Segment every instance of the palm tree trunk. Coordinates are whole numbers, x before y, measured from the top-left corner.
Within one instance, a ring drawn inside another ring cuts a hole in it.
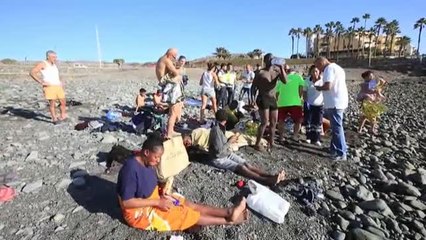
[[[300,37],[297,37],[297,58],[299,58],[299,41]]]
[[[419,52],[421,39],[422,30],[422,26],[420,26],[419,31],[418,39],[417,48],[417,55],[420,56],[420,50]]]
[[[386,35],[385,42],[385,46],[383,52],[383,56],[386,57],[387,55],[387,51],[388,39],[388,35]]]
[[[319,57],[319,51],[320,53],[319,48],[319,34],[317,34],[316,41],[317,42],[316,47],[316,57]]]
[[[393,35],[391,36],[390,51],[390,56],[394,55],[393,54],[393,48],[395,35]]]
[[[292,35],[292,55],[294,55],[294,38]]]
[[[377,45],[377,43],[379,39],[380,33],[381,28],[379,27],[378,26],[377,35],[375,39],[375,48],[374,55],[376,58],[377,54],[378,43]]]

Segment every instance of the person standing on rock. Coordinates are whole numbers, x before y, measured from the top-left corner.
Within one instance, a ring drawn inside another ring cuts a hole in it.
[[[156,65],[156,75],[163,92],[163,102],[170,104],[169,113],[169,117],[167,125],[167,129],[166,138],[171,138],[174,134],[174,127],[176,122],[180,119],[182,111],[183,105],[183,97],[182,78],[180,75],[180,71],[176,67],[174,63],[176,60],[178,50],[174,48],[170,48],[158,61]]]
[[[335,63],[330,63],[328,59],[323,57],[320,57],[315,60],[315,65],[323,74],[323,86],[316,86],[317,91],[323,91],[324,107],[326,114],[330,120],[331,124],[332,136],[330,147],[330,151],[331,155],[334,160],[347,160],[347,148],[343,124],[343,117],[345,109],[348,107],[348,92],[346,84],[346,77],[344,69]]]
[[[287,76],[284,69],[284,65],[277,66],[272,64],[273,55],[269,53],[264,56],[265,67],[258,72],[255,77],[253,84],[258,90],[258,95],[256,101],[257,106],[259,109],[259,114],[261,119],[261,123],[258,129],[257,138],[255,148],[260,151],[263,150],[261,144],[261,140],[269,123],[270,132],[269,147],[272,148],[274,144],[275,133],[277,121],[278,114],[278,110],[276,94],[275,88],[279,78],[285,84],[287,80]]]
[[[39,63],[30,71],[30,76],[37,82],[42,85],[45,97],[49,102],[49,108],[53,124],[57,124],[59,121],[63,121],[67,118],[66,107],[66,102],[65,95],[58,69],[56,65],[57,55],[54,51],[50,50],[46,52],[46,60]],[[59,100],[60,104],[60,108],[61,116],[58,118],[56,114],[56,101]]]

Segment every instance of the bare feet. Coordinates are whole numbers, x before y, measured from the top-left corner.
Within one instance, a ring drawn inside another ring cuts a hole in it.
[[[270,180],[268,185],[270,186],[274,186],[278,184],[286,179],[286,175],[284,170],[282,171],[278,174],[271,177],[271,180]]]
[[[239,204],[235,206],[234,207],[231,211],[232,211],[231,215],[229,219],[230,222],[235,223],[239,220],[240,215],[246,210],[246,199],[247,198],[243,197]]]
[[[232,224],[239,224],[243,223],[248,220],[249,216],[249,212],[248,209],[244,209],[244,210]]]

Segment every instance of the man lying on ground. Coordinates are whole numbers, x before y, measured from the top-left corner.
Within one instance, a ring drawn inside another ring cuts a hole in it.
[[[216,114],[216,125],[211,129],[209,139],[209,153],[212,159],[211,164],[215,167],[235,172],[235,173],[266,185],[272,186],[277,184],[285,179],[285,172],[281,171],[279,174],[273,175],[267,173],[262,170],[247,163],[246,160],[231,152],[230,145],[236,142],[238,138],[238,133],[227,139],[225,133],[227,121],[227,114],[225,110],[221,109]]]
[[[158,181],[155,168],[158,164],[164,151],[162,139],[156,136],[150,136],[143,144],[141,152],[137,155],[127,160],[119,172],[117,184],[117,191],[120,205],[122,210],[123,216],[128,225],[132,227],[145,230],[172,231],[185,230],[194,226],[219,225],[230,225],[243,223],[247,219],[248,213],[246,209],[246,201],[244,197],[238,205],[231,208],[218,208],[205,205],[196,204],[186,200],[181,195],[160,195],[158,185]]]

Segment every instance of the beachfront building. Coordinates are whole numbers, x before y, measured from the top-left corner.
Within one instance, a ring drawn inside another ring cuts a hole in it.
[[[328,56],[334,58],[338,57],[343,58],[347,57],[366,58],[369,56],[369,49],[371,43],[371,54],[373,57],[378,56],[384,56],[392,58],[395,57],[407,57],[415,55],[416,50],[409,42],[405,41],[404,36],[396,35],[392,41],[391,36],[382,35],[376,36],[376,35],[366,31],[367,32],[360,33],[346,34],[339,37],[334,36],[320,35],[319,40],[315,39],[318,37],[314,34],[309,41],[307,41],[306,51],[309,55],[313,55]]]

